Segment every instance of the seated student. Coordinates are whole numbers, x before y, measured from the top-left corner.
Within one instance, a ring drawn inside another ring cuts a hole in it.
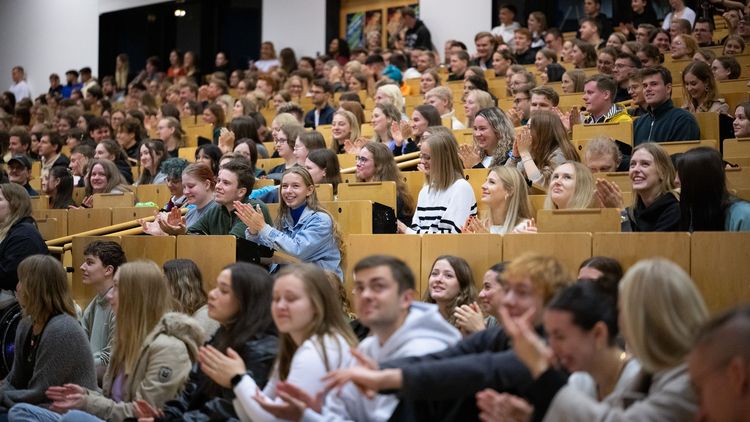
[[[45,395],[49,386],[76,383],[95,390],[97,386],[94,360],[83,329],[76,319],[76,309],[68,285],[65,270],[59,260],[47,255],[32,255],[24,259],[18,266],[17,298],[23,312],[23,316],[16,331],[13,364],[10,372],[0,386],[1,414],[7,421],[9,409],[22,404],[26,406],[49,405],[51,400]]]
[[[577,279],[580,281],[583,280],[596,281],[602,277],[606,277],[619,283],[623,275],[623,270],[621,264],[616,259],[602,256],[594,256],[583,261],[580,265]]]
[[[539,48],[532,48],[532,33],[526,28],[519,28],[514,31],[514,44],[515,42],[514,56],[517,63],[521,65],[527,65],[534,64],[536,53]]]
[[[544,110],[537,110],[530,120],[529,127],[522,128],[517,131],[511,155],[506,162],[506,166],[516,167],[532,184],[544,190],[548,187],[553,170],[559,165],[566,161],[580,161],[574,146],[569,141],[568,135],[558,114],[552,111]]]
[[[88,244],[83,253],[84,260],[81,266],[83,284],[91,287],[96,291],[96,295],[88,305],[82,314],[81,323],[88,337],[91,351],[94,357],[97,379],[100,383],[110,361],[115,323],[115,314],[106,296],[114,285],[114,277],[119,267],[126,262],[126,256],[119,244],[111,241],[97,241]]]
[[[465,168],[487,168],[504,164],[512,145],[514,134],[513,123],[503,111],[496,107],[481,109],[474,117],[473,134],[474,145],[460,145],[459,154]]]
[[[750,231],[750,204],[730,194],[727,190],[724,166],[720,153],[715,149],[706,147],[698,147],[683,153],[678,161],[677,170],[681,186],[679,206],[680,210],[680,230],[689,232],[698,231]]]
[[[750,137],[750,102],[741,102],[736,106],[734,116],[735,114],[735,118],[733,124],[734,136],[737,138],[743,138]]]
[[[594,138],[586,144],[586,147],[584,148],[583,161],[587,168],[593,173],[605,173],[618,171],[623,158],[622,153],[615,142],[609,138],[604,136],[600,136]]]
[[[477,295],[477,301],[473,303],[455,308],[454,314],[456,319],[456,323],[462,333],[472,334],[489,328],[498,326],[498,322],[500,318],[498,312],[501,307],[504,296],[504,287],[501,275],[505,268],[505,263],[497,263],[488,269],[483,276],[482,287]]]
[[[632,119],[624,108],[614,102],[617,89],[617,84],[613,78],[609,76],[600,74],[588,77],[584,83],[584,93],[583,98],[586,108],[585,116],[583,120],[583,124],[631,122]]]
[[[278,130],[273,132],[276,151],[279,157],[284,159],[285,163],[272,168],[268,172],[268,178],[276,180],[280,180],[282,174],[288,169],[297,165],[297,161],[294,155],[294,146],[297,139],[304,129],[298,124],[295,123],[291,124],[283,124]]]
[[[480,220],[475,217],[470,217],[462,231],[468,233],[493,233],[497,234],[535,232],[536,228],[533,222],[533,216],[528,197],[528,190],[524,178],[516,168],[501,166],[495,166],[490,169],[485,182],[482,186],[482,202],[489,206],[489,218],[485,220]]]
[[[39,140],[38,145],[38,153],[42,163],[41,174],[43,176],[47,174],[52,167],[60,166],[64,168],[67,168],[70,162],[67,156],[61,153],[64,141],[62,137],[58,136],[55,132],[49,131],[43,131]]]
[[[333,93],[333,88],[329,82],[325,79],[317,79],[312,82],[310,90],[312,101],[315,108],[307,113],[304,117],[304,127],[315,128],[319,125],[326,125],[331,124],[335,109],[329,104],[329,100]]]
[[[728,114],[729,107],[723,98],[719,98],[718,86],[710,67],[705,63],[698,61],[694,61],[687,65],[682,73],[684,104],[683,108],[692,113],[701,112],[714,112]]]
[[[451,118],[451,127],[453,130],[464,129],[465,127],[461,121],[457,119],[453,105],[453,96],[452,91],[448,88],[439,86],[429,90],[425,95],[425,104],[431,105],[437,109],[441,119],[446,118]]]
[[[336,273],[339,278],[343,279],[341,261],[343,242],[335,222],[329,212],[319,204],[315,190],[315,185],[309,172],[302,167],[297,166],[287,170],[282,177],[280,192],[281,197],[279,213],[274,225],[265,219],[257,205],[234,202],[236,215],[247,227],[243,234],[246,239],[267,247],[279,250],[295,257],[304,262],[316,264],[322,268]]]
[[[86,175],[85,180],[85,196],[81,206],[89,208],[93,206],[93,195],[101,193],[119,193],[130,192],[130,190],[114,163],[108,160],[103,160],[95,159],[89,162],[89,170]]]
[[[635,117],[639,117],[649,113],[647,104],[645,99],[642,78],[640,72],[635,72],[628,82],[628,93],[631,99],[631,107],[628,108],[628,114],[635,118]]]
[[[748,392],[743,383],[733,381],[747,379],[747,370],[750,348],[746,342],[750,337],[750,306],[741,305],[716,316],[702,326],[697,335],[692,349],[687,359],[691,380],[699,405],[698,414],[708,420],[740,420],[748,414]]]
[[[120,125],[117,131],[116,138],[117,142],[127,157],[127,158],[138,161],[140,153],[141,135],[143,131],[142,125],[138,119],[133,117],[127,117]],[[160,135],[165,131],[161,125],[160,125],[158,130]]]
[[[398,358],[437,352],[455,344],[460,338],[460,334],[441,317],[436,307],[415,300],[415,280],[411,269],[403,262],[396,258],[388,256],[369,256],[359,261],[354,268],[354,285],[352,293],[360,316],[360,322],[369,328],[373,335],[362,341],[357,349],[359,353],[378,362]],[[393,395],[382,394],[369,399],[352,385],[347,385],[337,393],[328,394],[321,409],[317,411],[307,406],[301,406],[293,400],[287,400],[282,404],[260,402],[261,406],[278,417],[291,420],[324,421],[360,420],[381,421],[389,420],[398,406],[399,399]],[[279,384],[279,391],[287,393],[281,397],[303,399],[305,395],[290,382]],[[275,413],[279,409],[293,409],[293,414]],[[373,303],[379,303],[378,310],[373,310]]]
[[[672,39],[670,51],[673,60],[691,60],[699,48],[696,39],[690,35],[686,34],[681,34],[676,36]]]
[[[165,148],[168,156],[172,158],[178,158],[179,154],[179,148],[185,146],[184,135],[185,135],[180,122],[177,118],[171,116],[167,116],[158,121],[156,130],[158,134],[158,138],[165,144]],[[132,156],[138,153],[134,151],[133,155],[128,153],[129,158],[138,158]]]
[[[700,131],[694,116],[684,109],[674,107],[671,97],[672,85],[672,77],[669,70],[661,66],[643,68],[640,73],[642,78],[646,103],[648,108],[648,113],[635,121],[633,137],[635,146],[648,142],[680,141],[700,139]]]
[[[449,255],[443,255],[436,258],[432,265],[428,279],[428,285],[423,298],[424,302],[438,304],[438,310],[445,320],[458,328],[455,312],[456,308],[473,303],[477,297],[472,272],[470,266],[463,258]]]
[[[211,170],[214,175],[218,174],[220,162],[222,154],[221,150],[215,145],[211,144],[204,144],[199,146],[195,153],[195,163],[202,163],[208,166]]]
[[[336,153],[331,150],[318,150],[310,151],[305,162],[304,167],[311,175],[315,184],[332,184],[334,195],[337,193],[338,184],[342,182],[340,171],[340,165]]]
[[[197,359],[198,349],[203,340],[204,333],[197,323],[186,315],[170,311],[172,304],[162,270],[152,261],[138,261],[121,265],[115,276],[114,286],[107,295],[109,301],[117,317],[111,360],[104,377],[103,388],[101,393],[97,388],[70,383],[52,383],[47,392],[52,398],[51,407],[61,413],[30,405],[14,406],[10,419],[61,421],[122,421],[136,416],[136,400],[142,400],[156,407],[161,407],[165,401],[175,397],[183,387],[193,362]]]
[[[739,35],[729,35],[725,41],[724,46],[722,51],[722,55],[727,56],[739,55],[744,53],[746,45],[745,41],[743,37]]]
[[[113,162],[123,177],[127,184],[133,184],[133,179],[132,170],[127,157],[117,142],[112,140],[104,139],[95,147],[94,158],[101,160],[108,160]]]
[[[471,90],[466,97],[464,105],[464,109],[466,120],[465,128],[473,128],[473,121],[476,114],[483,109],[496,106],[495,102],[490,94],[484,91],[478,90]]]
[[[187,198],[183,193],[182,176],[183,171],[189,164],[186,160],[179,158],[169,158],[161,164],[161,170],[166,176],[166,184],[170,192],[171,196],[169,200],[163,208],[166,212],[184,207],[188,205]]]
[[[356,339],[340,308],[336,292],[328,281],[325,271],[312,264],[293,264],[284,267],[275,277],[271,310],[276,327],[280,334],[278,358],[269,381],[261,391],[253,378],[247,374],[247,370],[240,356],[234,353],[225,354],[215,350],[202,350],[200,358],[207,375],[216,383],[226,388],[232,387],[236,396],[234,407],[241,421],[273,421],[277,419],[258,404],[279,397],[284,385],[293,384],[308,395],[315,396],[323,389],[321,378],[330,370],[350,366],[353,360],[350,350],[356,345]]]
[[[2,207],[0,211],[0,290],[0,309],[14,302],[13,297],[18,281],[17,268],[20,262],[30,255],[41,254],[48,254],[48,249],[34,222],[30,198],[22,187],[13,183],[2,183],[0,187],[0,203]]]
[[[407,135],[407,141],[419,146],[428,127],[433,126],[438,126],[442,125],[441,115],[435,107],[429,104],[422,104],[415,107],[410,120],[409,119],[407,133],[402,133],[404,129],[407,125],[403,122],[399,125],[392,124],[391,132],[394,138],[401,137],[402,139],[396,143],[403,142],[404,135]]]
[[[596,49],[593,45],[585,41],[578,39],[573,39],[573,47],[571,53],[572,62],[576,69],[591,68],[596,67],[597,58]]]
[[[464,50],[459,50],[450,54],[450,73],[447,80],[450,81],[459,81],[464,79],[464,75],[469,65],[470,57],[468,53]]]
[[[475,393],[485,388],[493,388],[499,391],[518,392],[531,382],[531,378],[510,349],[509,338],[502,327],[496,326],[481,331],[465,338],[453,346],[439,352],[388,361],[379,363],[380,370],[358,367],[351,370],[337,370],[329,375],[329,387],[341,386],[351,381],[360,388],[377,391],[397,390],[405,415],[409,411],[418,412],[421,420],[477,420]],[[530,315],[536,328],[542,324],[542,307],[551,300],[556,292],[570,283],[571,278],[561,263],[554,258],[527,252],[507,265],[501,276],[504,282],[503,304],[512,316],[519,318],[523,315]],[[451,379],[449,384],[440,380]]]
[[[73,189],[73,178],[71,172],[67,167],[55,166],[50,169],[42,183],[43,193],[49,196],[49,209],[67,209],[75,204],[72,197]]]
[[[232,119],[227,128],[222,129],[219,141],[219,148],[225,153],[230,152],[236,147],[240,140],[247,139],[254,144],[254,146],[257,151],[257,155],[263,158],[269,158],[268,152],[261,141],[258,131],[258,123],[251,116],[239,116]]]
[[[256,142],[249,138],[243,138],[237,140],[235,143],[234,149],[231,153],[223,154],[225,158],[228,154],[238,154],[249,160],[254,172],[255,178],[260,178],[266,176],[266,172],[257,166],[258,155],[257,144]]]
[[[431,135],[421,143],[420,168],[425,172],[425,184],[420,191],[414,216],[410,228],[401,222],[397,222],[399,232],[411,234],[438,233],[459,233],[469,217],[476,214],[477,205],[471,185],[463,178],[463,167],[459,159],[457,143],[452,133],[444,127],[431,127],[427,129]]]
[[[735,56],[722,56],[716,58],[713,62],[711,66],[716,81],[732,80],[740,78],[741,73],[741,67]]]
[[[580,70],[577,69],[573,70],[569,70],[564,73],[561,78],[561,86],[562,92],[566,94],[577,93],[582,93],[584,89],[584,82],[586,78],[586,73]]]
[[[607,76],[613,77],[614,69],[614,63],[616,59],[617,55],[617,49],[611,47],[607,47],[600,50],[597,54],[597,70],[602,76],[606,75]]]
[[[242,359],[249,375],[260,388],[265,386],[271,372],[278,350],[278,340],[271,313],[273,281],[266,271],[254,265],[240,262],[227,266],[218,274],[216,287],[208,294],[208,316],[221,324],[218,331],[202,348],[202,353],[209,356],[216,352],[231,354],[230,349]],[[166,402],[162,409],[140,405],[137,416],[141,418],[151,417],[161,421],[208,420],[236,420],[238,417],[231,403],[235,398],[229,379],[214,382],[209,375],[212,368],[195,364],[190,373],[185,389],[175,398]],[[204,361],[199,354],[199,360]]]
[[[28,156],[24,155],[15,155],[7,161],[8,175],[8,180],[12,183],[16,184],[24,188],[28,196],[37,196],[40,194],[32,188],[29,182],[32,178],[31,174],[32,164]]]
[[[84,187],[84,178],[89,160],[94,159],[94,148],[84,144],[72,147],[69,168],[71,170],[75,187]]]
[[[347,110],[340,109],[334,112],[331,130],[331,134],[333,139],[333,144],[329,147],[337,154],[347,153],[347,141],[352,144],[360,137],[360,125],[361,123],[353,113]]]
[[[164,143],[160,141],[149,140],[144,142],[140,146],[140,163],[142,170],[139,180],[135,183],[136,185],[155,184],[164,184],[167,180],[166,174],[161,171],[162,163],[169,157],[165,149]]]
[[[211,338],[219,327],[219,323],[208,316],[208,309],[206,293],[203,288],[203,281],[201,271],[191,259],[174,259],[165,262],[162,266],[166,281],[174,303],[173,310],[191,316],[202,328],[207,340]]]
[[[357,182],[373,182],[392,181],[396,183],[397,195],[397,206],[395,212],[398,220],[405,224],[410,224],[413,218],[415,205],[412,197],[390,150],[383,144],[372,142],[368,142],[361,148],[357,157],[356,174]]]
[[[708,319],[708,313],[701,295],[687,273],[674,263],[658,258],[637,262],[625,275],[620,284],[620,318],[622,329],[628,348],[640,363],[641,369],[630,383],[617,383],[610,395],[603,401],[597,401],[604,396],[599,392],[599,397],[592,397],[569,382],[566,386],[565,375],[549,364],[549,349],[533,331],[531,324],[523,318],[504,318],[504,326],[513,339],[514,350],[530,371],[535,380],[531,387],[536,394],[531,395],[535,411],[535,420],[547,419],[552,420],[690,420],[696,416],[698,408],[685,361],[692,345],[694,333]],[[620,355],[613,352],[612,360]]]
[[[595,182],[591,171],[585,166],[578,162],[568,161],[556,167],[550,179],[549,189],[546,196],[544,206],[545,209],[583,209],[593,207],[595,196]]]
[[[508,109],[506,114],[511,121],[514,127],[524,126],[528,125],[530,119],[531,107],[530,103],[531,97],[531,93],[529,89],[521,88],[513,89],[512,93],[513,101],[513,106],[509,109]]]
[[[386,103],[377,103],[373,111],[371,123],[375,134],[371,140],[373,142],[383,143],[388,146],[395,157],[417,151],[419,147],[410,139],[404,139],[403,136],[394,136],[393,129],[398,127],[401,121],[401,113],[396,106]]]
[[[326,148],[324,136],[319,132],[313,130],[309,132],[306,131],[299,134],[295,141],[295,144],[293,148],[293,154],[297,161],[297,165],[304,166],[305,162],[310,151],[317,149],[324,149]]]

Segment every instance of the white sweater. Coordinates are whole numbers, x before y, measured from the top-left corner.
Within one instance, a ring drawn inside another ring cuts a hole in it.
[[[407,233],[414,234],[430,234],[461,233],[461,229],[469,217],[477,215],[477,203],[471,185],[464,178],[456,180],[447,190],[430,189],[429,185],[423,186],[418,196],[417,207],[410,227]]]
[[[321,379],[331,370],[348,367],[352,365],[353,360],[348,343],[341,335],[326,335],[321,343],[317,337],[308,338],[297,350],[293,356],[288,376],[286,381],[300,388],[310,395],[315,396],[322,390],[323,386]],[[241,421],[247,422],[280,421],[264,410],[253,398],[259,387],[250,376],[245,375],[239,383],[234,388],[235,395],[234,408]],[[276,400],[276,386],[280,382],[277,367],[261,394],[270,400]],[[327,357],[327,363],[323,359],[323,348]]]

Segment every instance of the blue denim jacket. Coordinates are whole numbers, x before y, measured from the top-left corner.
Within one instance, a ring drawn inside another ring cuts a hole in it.
[[[280,250],[299,259],[304,262],[312,263],[321,267],[325,270],[333,271],[343,281],[343,273],[341,267],[341,255],[332,232],[333,221],[328,214],[306,208],[295,225],[290,215],[285,216],[279,229],[266,225],[257,235],[253,235],[247,230],[245,234],[246,239],[268,247]]]

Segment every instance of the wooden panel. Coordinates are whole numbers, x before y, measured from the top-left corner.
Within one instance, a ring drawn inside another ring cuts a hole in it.
[[[85,197],[85,188],[81,187],[74,187],[73,194],[73,198],[74,202],[78,205],[80,205],[82,201]]]
[[[136,196],[138,202],[152,202],[159,207],[163,207],[169,201],[172,196],[168,188],[165,184],[147,184],[143,185],[136,186]]]
[[[195,162],[195,156],[197,149],[197,147],[181,147],[178,151],[178,157],[186,160],[191,163]]]
[[[209,124],[202,124],[197,126],[189,126],[184,128],[185,132],[185,140],[186,146],[191,147],[198,147],[198,138],[201,137],[213,141],[213,126]]]
[[[43,210],[49,208],[49,196],[45,195],[40,195],[38,196],[34,196],[30,197],[31,204],[32,210]]]
[[[723,151],[724,159],[730,162],[734,162],[731,160],[738,158],[750,158],[750,138],[736,138],[734,139],[726,139],[723,143]]]
[[[405,171],[400,173],[403,180],[406,184],[409,191],[416,204],[420,190],[424,187],[425,181],[425,176],[423,172],[417,171]]]
[[[749,83],[750,83],[750,79],[744,78],[743,79],[727,80],[723,81],[719,81],[717,84],[719,89],[719,93],[722,94],[726,92],[741,92],[746,91]],[[745,68],[742,72],[746,74],[747,70]],[[730,112],[734,113],[734,110],[730,110]],[[746,66],[740,66],[743,67],[748,67]]]
[[[632,192],[632,182],[629,177],[629,172],[611,172],[609,173],[598,173],[594,174],[594,179],[604,179],[617,184],[621,191],[626,192]]]
[[[728,188],[733,189],[750,189],[750,170],[747,168],[741,167],[739,168],[734,168],[726,169],[725,172],[727,179],[727,184]]]
[[[690,237],[689,233],[674,232],[676,233],[593,233],[592,256],[605,256],[617,259],[625,271],[639,260],[658,257],[666,258],[678,264],[686,271],[690,272]]]
[[[356,155],[350,154],[337,154],[338,162],[339,160],[339,165],[341,169],[355,167],[356,165]]]
[[[339,229],[343,235],[356,234],[372,234],[372,201],[351,201],[323,202],[322,204],[334,217],[337,223]]]
[[[259,159],[257,162],[256,167],[262,169],[267,173],[273,168],[277,166],[286,162],[286,160],[282,158],[269,158],[267,159]]]
[[[128,261],[133,261],[138,259],[155,261],[161,268],[166,261],[175,259],[176,255],[176,238],[173,236],[121,236],[120,243],[126,255]]]
[[[40,227],[40,232],[42,233],[44,240],[48,240],[67,236],[68,232],[68,210],[48,209],[43,210],[33,210],[32,215]],[[43,232],[40,222],[45,220]]]
[[[106,194],[93,194],[93,208],[103,208],[126,207],[132,207],[135,202],[135,194],[132,192],[123,192],[125,193],[113,194],[114,193]]]
[[[396,256],[407,264],[414,273],[417,289],[422,278],[421,271],[421,236],[417,235],[389,234],[378,234],[374,235],[358,234],[345,236],[346,259],[345,284],[347,293],[351,294],[353,282],[353,270],[356,264],[363,258],[372,255],[389,255]]]
[[[153,216],[158,209],[154,207],[124,207],[122,208],[112,208],[112,225]]]
[[[325,202],[331,202],[335,200],[335,197],[333,191],[333,184],[317,184],[316,187],[316,194],[318,201]]]
[[[538,233],[536,234],[509,234],[503,236],[503,261],[509,261],[527,252],[534,252],[555,257],[566,266],[572,277],[576,275],[580,263],[591,256],[592,237],[590,233]]]
[[[633,126],[632,122],[621,122],[619,123],[608,123],[587,125],[579,124],[573,126],[573,132],[572,139],[577,140],[589,140],[599,136],[607,136],[632,146],[633,144]]]
[[[697,121],[699,126],[701,139],[711,139],[716,140],[720,139],[719,126],[719,114],[714,112],[697,112],[693,114]]]
[[[236,237],[229,235],[221,236],[184,235],[186,236],[178,236],[176,240],[176,257],[193,260],[201,271],[204,282],[204,290],[207,292],[213,289],[216,283],[216,279],[218,275],[224,267],[236,261]]]
[[[459,145],[467,144],[466,145],[474,145],[473,133],[473,129],[457,129],[455,130],[451,130]]]
[[[422,236],[421,271],[422,277],[419,284],[421,297],[427,289],[429,276],[433,263],[438,256],[445,255],[454,255],[466,259],[473,273],[474,283],[478,290],[481,290],[483,275],[491,266],[502,261],[503,253],[502,236],[495,234],[436,234]]]
[[[537,211],[537,224],[539,232],[619,232],[621,224],[620,213],[619,209],[609,208],[602,208],[598,209],[581,209],[559,210],[541,210]]]
[[[85,308],[90,301],[97,293],[95,289],[87,285],[82,283],[82,274],[80,267],[84,260],[83,252],[88,244],[96,240],[111,241],[120,244],[121,238],[116,236],[111,237],[93,236],[89,236],[83,237],[79,236],[73,238],[72,245],[72,266],[73,270],[72,279],[72,292],[74,300],[78,303],[81,308]],[[128,259],[130,258],[126,255]]]
[[[396,186],[395,182],[375,182],[371,183],[343,183],[338,185],[338,201],[359,200],[369,200],[373,202],[377,202],[392,208],[395,213],[397,203],[396,196]]]
[[[478,206],[484,205],[478,200],[481,198],[482,192],[481,186],[485,183],[488,173],[488,169],[483,168],[479,169],[464,169],[464,177],[470,184],[472,188],[474,195],[475,200]]]
[[[91,208],[89,209],[72,209],[68,210],[68,234],[71,235],[82,232],[112,225],[112,213],[110,208]]]
[[[709,308],[713,313],[737,305],[750,302],[750,284],[747,276],[750,271],[750,250],[747,246],[750,242],[750,233],[702,232],[691,234],[691,276],[702,293]]]

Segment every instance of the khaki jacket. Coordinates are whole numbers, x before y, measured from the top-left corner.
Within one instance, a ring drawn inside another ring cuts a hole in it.
[[[135,367],[134,373],[125,378],[122,390],[122,402],[116,402],[111,399],[112,384],[117,376],[109,366],[103,380],[103,394],[90,390],[84,399],[83,410],[101,419],[109,421],[122,421],[127,418],[135,417],[135,406],[133,402],[137,400],[145,400],[156,408],[161,408],[166,401],[174,398],[180,393],[187,379],[193,363],[197,358],[198,347],[202,344],[204,337],[203,331],[196,321],[186,315],[179,313],[166,313],[145,340]]]

